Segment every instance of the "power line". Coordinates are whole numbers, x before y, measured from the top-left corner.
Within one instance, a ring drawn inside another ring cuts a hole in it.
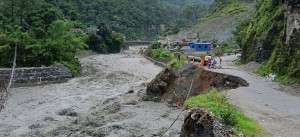
[[[180,112],[176,118],[167,130],[160,135],[160,137],[161,137],[166,133],[168,132],[178,119],[182,112],[181,110]],[[184,105],[186,101],[190,95],[191,90],[193,85],[194,79],[195,78],[193,78],[191,83],[189,91],[184,101]]]

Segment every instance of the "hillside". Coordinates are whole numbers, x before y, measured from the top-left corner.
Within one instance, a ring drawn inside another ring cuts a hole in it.
[[[221,42],[230,40],[233,36],[233,31],[238,22],[245,19],[250,17],[253,11],[253,6],[255,5],[251,2],[241,2],[234,0],[232,0],[227,3],[222,3],[222,1],[217,1],[213,4],[211,8],[211,12],[205,16],[201,18],[195,23],[189,27],[183,29],[178,33],[174,35],[168,36],[167,35],[166,40],[171,41],[180,41],[184,39],[188,40],[190,38],[197,38],[197,33],[199,33],[200,38],[203,40],[211,40],[216,39]]]
[[[63,12],[65,18],[72,20],[78,20],[86,24],[97,25],[100,23],[108,24],[110,28],[114,31],[121,33],[129,40],[150,40],[156,35],[169,28],[174,28],[178,23],[179,18],[182,13],[182,7],[186,4],[195,3],[206,4],[210,4],[212,0],[195,0],[175,1],[175,2],[168,0],[134,0],[136,1],[128,0],[84,0],[86,1],[78,0],[71,1],[65,0],[60,0],[56,1],[52,0],[44,0],[60,8]]]
[[[256,72],[260,75],[265,76],[270,73],[274,73],[277,75],[276,79],[283,82],[287,84],[298,83],[300,82],[300,61],[299,24],[299,19],[300,21],[299,12],[300,2],[296,0],[262,0],[256,7],[256,11],[254,15],[250,20],[246,20],[238,26],[236,35],[237,41],[242,49],[243,52],[242,57],[242,62],[247,63],[251,61],[263,62],[263,66]]]

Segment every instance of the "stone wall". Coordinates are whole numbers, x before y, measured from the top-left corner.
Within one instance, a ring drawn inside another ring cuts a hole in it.
[[[19,86],[36,85],[52,83],[55,83],[65,81],[70,78],[72,78],[72,75],[70,70],[64,66],[60,64],[50,67],[42,67],[22,68],[16,68],[14,73],[13,82],[12,80],[13,86]],[[9,79],[10,79],[11,69],[7,69],[3,68],[5,69],[0,69],[0,80],[5,81],[5,83],[8,83]]]

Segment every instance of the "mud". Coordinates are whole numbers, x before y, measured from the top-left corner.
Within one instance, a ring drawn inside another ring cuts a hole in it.
[[[214,87],[220,90],[220,91],[237,88],[241,86],[249,86],[249,84],[242,78],[230,75],[214,72],[201,69],[197,66],[192,64],[187,64],[181,68],[177,69],[173,69],[167,68],[157,75],[155,79],[150,82],[147,86],[147,95],[143,99],[145,100],[158,101],[165,101],[172,105],[172,106],[176,106],[180,107],[182,106],[189,91],[190,86],[194,77],[194,81],[192,85],[191,96],[193,96],[205,92],[210,88]]]

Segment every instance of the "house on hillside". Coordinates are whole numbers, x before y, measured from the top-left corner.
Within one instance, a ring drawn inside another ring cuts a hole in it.
[[[74,33],[83,33],[85,31],[82,29],[76,28],[72,28],[68,31]]]
[[[90,27],[86,29],[85,32],[86,33],[95,33],[99,31],[99,29]]]

